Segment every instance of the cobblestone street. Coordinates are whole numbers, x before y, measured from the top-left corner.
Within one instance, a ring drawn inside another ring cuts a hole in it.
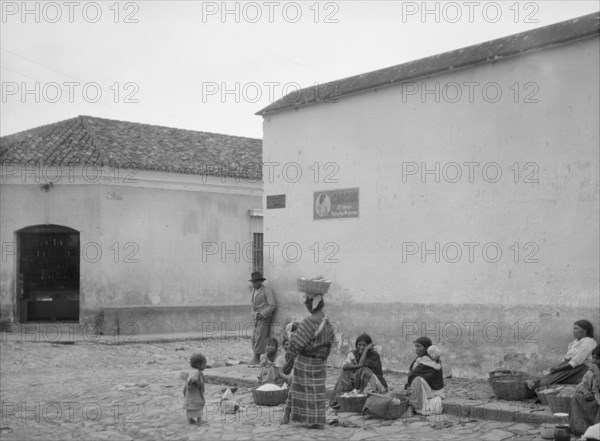
[[[226,361],[236,363],[248,355],[249,340],[227,340],[178,341],[163,343],[139,343],[111,345],[72,340],[66,344],[3,339],[1,346],[0,378],[2,409],[0,439],[5,440],[213,440],[279,440],[328,439],[351,440],[375,439],[406,440],[420,439],[427,440],[541,440],[538,425],[532,424],[467,419],[449,415],[426,417],[407,415],[399,419],[386,421],[348,413],[338,413],[338,425],[327,425],[324,431],[308,430],[294,424],[279,426],[283,406],[267,407],[253,405],[249,387],[240,387],[235,396],[246,408],[235,415],[223,415],[217,405],[225,385],[207,384],[206,426],[192,426],[187,423],[182,405],[182,371],[189,371],[188,359],[193,352],[202,351],[213,366],[223,366]],[[451,379],[447,385],[449,393],[466,384],[465,380]],[[400,388],[405,379],[400,376],[389,375],[391,388]],[[490,394],[482,382],[479,394]],[[211,368],[204,372],[209,376]]]

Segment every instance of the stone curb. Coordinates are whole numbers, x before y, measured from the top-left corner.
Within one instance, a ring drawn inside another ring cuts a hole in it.
[[[452,421],[451,416],[463,419],[478,419],[487,421],[510,422],[532,424],[554,423],[554,417],[548,407],[521,402],[497,401],[486,402],[488,401],[455,398],[444,400],[443,413],[448,416],[447,420]],[[46,341],[46,343],[63,344],[72,344],[76,342],[111,345],[157,343],[162,343],[182,341],[199,341],[207,339],[194,333],[186,335],[159,336],[151,335],[132,337],[126,335],[120,336],[100,336],[96,339],[92,338],[83,338],[66,341]],[[252,371],[248,371],[248,375],[241,376],[235,372],[230,374],[221,372],[210,373],[211,368],[204,372],[207,383],[238,387],[254,387],[257,379],[252,375]],[[2,342],[18,340],[18,335],[12,335],[10,339],[3,335]],[[402,375],[406,372],[386,369],[386,372]],[[332,392],[328,388],[328,395]]]
[[[182,341],[195,341],[206,340],[208,337],[201,337],[195,336],[183,337],[163,337],[143,339],[129,339],[122,341],[118,341],[114,342],[106,341],[105,344],[110,345],[135,344],[156,343],[164,343]],[[102,341],[98,341],[99,345],[103,343]]]
[[[540,405],[523,402],[499,401],[487,401],[455,398],[444,400],[443,409],[444,419],[450,422],[462,420],[476,419],[486,421],[509,422],[532,424],[554,423],[554,417],[549,408]],[[212,374],[209,368],[203,373],[207,383],[239,387],[254,387],[257,382],[253,370],[249,370],[248,374],[241,376],[238,372],[227,373],[220,369]],[[328,387],[327,395],[331,395],[332,389]]]
[[[1,332],[0,337],[1,342],[15,342],[40,343],[64,344],[85,343],[108,345],[139,344],[164,343],[182,341],[197,341],[210,339],[210,337],[201,336],[197,333],[181,334],[177,334],[170,336],[146,334],[148,335],[131,336],[126,334],[120,335],[84,335],[81,333],[75,333],[72,335],[67,335],[68,340],[60,339],[53,339],[54,334],[46,339],[41,336],[34,333],[29,334],[23,333],[15,333]]]
[[[509,422],[532,424],[554,423],[555,419],[549,408],[540,405],[521,402],[499,401],[492,401],[490,402],[456,398],[444,400],[443,407],[443,413],[465,419],[476,419],[490,421]]]

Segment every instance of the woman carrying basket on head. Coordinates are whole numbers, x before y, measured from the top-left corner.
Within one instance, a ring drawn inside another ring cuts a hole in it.
[[[290,338],[289,347],[290,352],[295,358],[291,383],[286,404],[286,408],[282,423],[287,424],[290,420],[302,423],[309,428],[324,429],[325,420],[326,394],[325,384],[326,378],[326,363],[335,336],[333,327],[322,310],[324,306],[323,295],[306,293],[304,303],[311,315],[304,319]]]

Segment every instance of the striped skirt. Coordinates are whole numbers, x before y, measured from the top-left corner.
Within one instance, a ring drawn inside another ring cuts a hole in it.
[[[290,414],[290,420],[310,425],[317,424],[324,425],[326,421],[325,417],[326,401],[326,360],[311,358],[300,355],[298,355],[295,360],[291,383],[286,404],[286,409]]]

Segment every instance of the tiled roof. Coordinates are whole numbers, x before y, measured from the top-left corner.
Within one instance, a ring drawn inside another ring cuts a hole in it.
[[[262,140],[195,131],[84,116],[74,118],[28,130],[0,138],[0,162],[5,163],[48,165],[94,165],[189,174],[248,178],[254,180],[262,180]]]
[[[521,54],[525,52],[588,37],[597,36],[600,31],[600,13],[594,13],[585,16],[501,38],[394,66],[330,82],[322,85],[309,87],[289,94],[256,113],[258,115],[265,115],[317,103],[335,102],[342,96],[408,81],[468,67],[477,64],[495,61],[501,58]]]

